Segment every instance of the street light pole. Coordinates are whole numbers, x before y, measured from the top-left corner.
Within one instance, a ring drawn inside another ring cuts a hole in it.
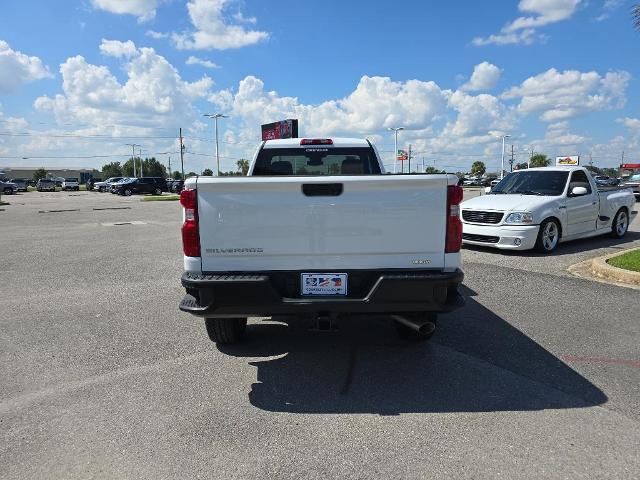
[[[393,166],[394,164],[394,175],[396,172],[397,159],[398,149],[397,143],[398,137],[398,131],[404,130],[404,127],[389,127],[388,130],[390,131],[394,131],[395,136],[394,147],[394,158],[393,156],[394,161]]]
[[[137,144],[133,143],[135,144],[126,144],[127,146],[131,146],[132,148],[132,158],[134,174],[134,177],[137,177],[136,167],[135,156],[135,148],[137,147],[141,147],[141,145]]]
[[[504,162],[505,144],[505,138],[508,138],[512,136],[508,135],[503,135],[502,138],[502,152],[501,163],[500,178],[501,180],[504,176]]]
[[[219,176],[220,174],[219,150],[218,139],[218,118],[230,118],[222,113],[216,113],[214,114],[208,114],[202,115],[209,118],[214,119],[215,141],[215,151],[216,155],[217,173],[216,175]]]

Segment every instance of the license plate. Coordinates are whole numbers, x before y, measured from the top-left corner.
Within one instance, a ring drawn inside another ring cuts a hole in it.
[[[334,295],[347,295],[347,273],[306,273],[302,275],[302,295],[325,295],[329,296]]]

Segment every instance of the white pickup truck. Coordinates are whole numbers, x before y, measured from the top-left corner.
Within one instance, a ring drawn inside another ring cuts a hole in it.
[[[635,198],[630,188],[605,187],[599,188],[589,172],[583,166],[560,167],[533,168],[510,173],[486,195],[473,198],[462,203],[463,243],[513,250],[525,250],[534,248],[545,253],[552,252],[561,242],[607,234],[620,238],[626,234],[629,224],[637,213],[634,209]]]
[[[315,319],[319,328],[327,328],[339,314],[391,314],[401,336],[420,340],[429,338],[434,333],[437,313],[451,311],[465,303],[457,288],[464,278],[460,268],[461,224],[458,212],[463,193],[454,175],[386,175],[376,149],[367,139],[334,138],[270,140],[260,144],[250,165],[248,177],[193,177],[187,180],[180,201],[184,208],[182,232],[185,271],[181,279],[187,293],[180,305],[181,310],[204,318],[209,338],[220,343],[232,343],[240,339],[245,329],[247,317],[280,315],[309,316]]]

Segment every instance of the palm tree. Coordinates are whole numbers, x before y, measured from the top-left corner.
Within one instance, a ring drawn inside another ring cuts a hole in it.
[[[237,167],[239,172],[242,172],[242,175],[247,175],[249,168],[249,161],[245,159],[241,159],[237,161]]]
[[[635,28],[640,31],[640,4],[633,6],[632,9],[632,16]]]

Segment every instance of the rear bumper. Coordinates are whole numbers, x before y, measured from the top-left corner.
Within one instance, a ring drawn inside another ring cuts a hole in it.
[[[463,222],[463,244],[469,244],[503,249],[516,250],[526,250],[534,248],[536,242],[539,229],[539,225],[523,226],[489,226],[472,224]]]
[[[181,281],[187,292],[179,307],[183,311],[202,317],[234,317],[311,314],[320,313],[395,313],[420,311],[449,312],[464,305],[464,300],[457,290],[463,279],[463,273],[459,269],[453,272],[423,271],[366,271],[348,272],[353,289],[347,297],[312,297],[300,295],[300,272],[265,272],[246,274],[197,274],[184,272]]]

